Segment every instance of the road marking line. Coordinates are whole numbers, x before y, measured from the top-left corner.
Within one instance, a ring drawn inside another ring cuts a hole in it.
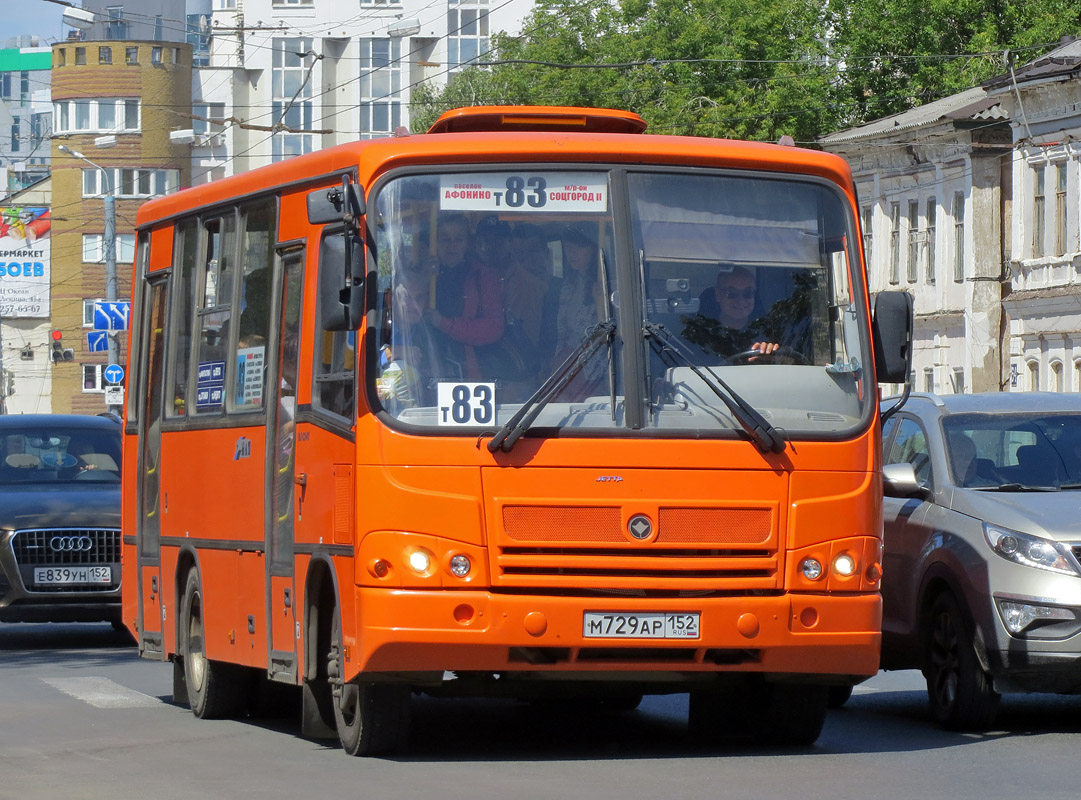
[[[77,699],[99,708],[127,708],[161,706],[161,701],[157,698],[141,693],[123,686],[109,679],[101,677],[78,677],[74,678],[46,678],[41,680],[57,689]]]

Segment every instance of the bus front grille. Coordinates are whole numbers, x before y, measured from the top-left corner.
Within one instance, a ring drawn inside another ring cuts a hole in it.
[[[780,582],[775,516],[771,507],[725,508],[661,507],[650,521],[657,527],[645,540],[637,540],[630,532],[621,507],[555,507],[510,505],[503,507],[502,528],[497,534],[493,555],[495,567],[494,581],[497,586],[668,589],[697,589],[721,591],[776,588]]]

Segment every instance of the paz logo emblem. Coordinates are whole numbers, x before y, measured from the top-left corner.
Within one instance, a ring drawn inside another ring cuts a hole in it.
[[[639,514],[630,518],[628,522],[628,531],[633,538],[640,540],[644,540],[650,537],[653,531],[652,521],[645,515]]]

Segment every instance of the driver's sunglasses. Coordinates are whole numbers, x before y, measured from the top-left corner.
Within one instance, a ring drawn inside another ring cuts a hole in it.
[[[727,288],[720,290],[726,299],[731,300],[740,299],[749,300],[754,298],[755,294],[755,287],[745,287],[747,288],[739,289]]]

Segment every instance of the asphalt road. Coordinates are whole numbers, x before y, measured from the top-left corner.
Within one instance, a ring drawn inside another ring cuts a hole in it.
[[[0,800],[78,800],[262,798],[426,798],[482,800],[676,798],[950,798],[1077,798],[1078,753],[1081,748],[1081,697],[1011,696],[1005,699],[997,730],[986,734],[953,734],[939,730],[929,719],[921,678],[916,672],[882,674],[858,688],[845,708],[831,712],[815,747],[789,751],[755,749],[737,742],[706,750],[686,733],[686,696],[647,698],[637,711],[624,714],[589,714],[564,707],[524,705],[517,702],[416,699],[409,755],[392,759],[355,759],[326,744],[304,740],[294,718],[263,716],[234,721],[203,721],[171,703],[171,668],[165,664],[140,660],[121,635],[102,625],[0,625]]]

